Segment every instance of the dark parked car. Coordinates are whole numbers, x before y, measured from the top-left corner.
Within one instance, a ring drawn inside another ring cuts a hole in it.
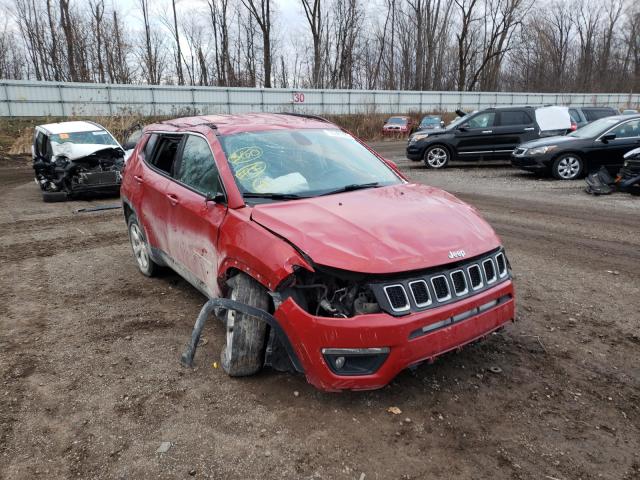
[[[619,111],[611,107],[569,107],[569,113],[573,122],[575,122],[577,128],[580,128],[589,123],[596,120],[610,116],[619,115]]]
[[[480,160],[509,159],[512,152],[521,143],[538,138],[543,135],[565,134],[570,128],[570,119],[566,107],[512,107],[488,108],[462,117],[442,130],[416,132],[410,138],[406,150],[407,158],[414,161],[423,160],[428,167],[437,169],[446,167],[450,160]]]
[[[422,119],[417,129],[418,131],[425,130],[441,129],[444,128],[445,124],[441,117],[433,115],[429,115],[422,118]]]
[[[603,166],[615,173],[624,163],[623,157],[629,151],[640,146],[640,115],[618,115],[597,120],[566,136],[559,136],[530,141],[519,146],[514,152],[512,158],[512,165],[528,171],[541,172],[550,172],[556,178],[566,180],[576,179],[585,173]]]

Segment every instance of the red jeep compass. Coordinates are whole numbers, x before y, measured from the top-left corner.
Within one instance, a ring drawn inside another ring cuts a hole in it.
[[[151,277],[160,265],[172,268],[209,298],[227,304],[216,313],[223,319],[227,333],[220,364],[231,377],[257,373],[264,365],[303,372],[310,383],[323,390],[382,388],[402,370],[483,337],[514,318],[514,293],[509,265],[498,237],[475,209],[442,190],[408,182],[392,162],[386,161],[350,134],[321,118],[286,114],[251,114],[192,117],[147,126],[123,172],[121,193],[132,247],[140,271]]]

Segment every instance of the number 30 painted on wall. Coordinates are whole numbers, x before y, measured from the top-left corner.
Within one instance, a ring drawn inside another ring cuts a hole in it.
[[[293,103],[304,103],[305,99],[304,93],[300,92],[293,92]]]

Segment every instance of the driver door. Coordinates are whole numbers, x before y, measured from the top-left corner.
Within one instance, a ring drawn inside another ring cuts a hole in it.
[[[212,298],[219,295],[217,279],[217,270],[218,262],[217,243],[218,233],[227,211],[226,201],[215,202],[211,200],[224,191],[222,185],[212,151],[206,138],[198,135],[187,134],[171,179],[167,188],[167,197],[170,203],[168,215],[169,254],[181,269],[180,273],[205,294]]]
[[[485,111],[473,115],[470,119],[459,126],[455,133],[455,139],[457,152],[459,160],[477,160],[484,157],[492,157],[495,149],[494,140],[494,128],[496,120],[496,112],[490,111]]]
[[[604,166],[613,170],[622,166],[624,162],[624,154],[633,149],[640,147],[640,119],[636,118],[622,123],[604,134],[614,134],[615,138],[606,142],[599,138],[595,140],[593,149],[590,153],[590,164],[597,167]]]

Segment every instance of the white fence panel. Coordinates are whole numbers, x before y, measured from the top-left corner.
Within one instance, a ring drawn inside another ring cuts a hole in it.
[[[317,90],[199,87],[121,85],[0,80],[0,117],[81,116],[97,116],[131,114],[166,116],[258,112],[293,112],[313,114],[363,114],[372,113],[395,114],[436,111],[473,110],[494,106],[555,104],[576,106],[593,105],[605,105],[620,108],[639,108],[640,95],[619,93],[605,94],[475,92],[331,90]]]

